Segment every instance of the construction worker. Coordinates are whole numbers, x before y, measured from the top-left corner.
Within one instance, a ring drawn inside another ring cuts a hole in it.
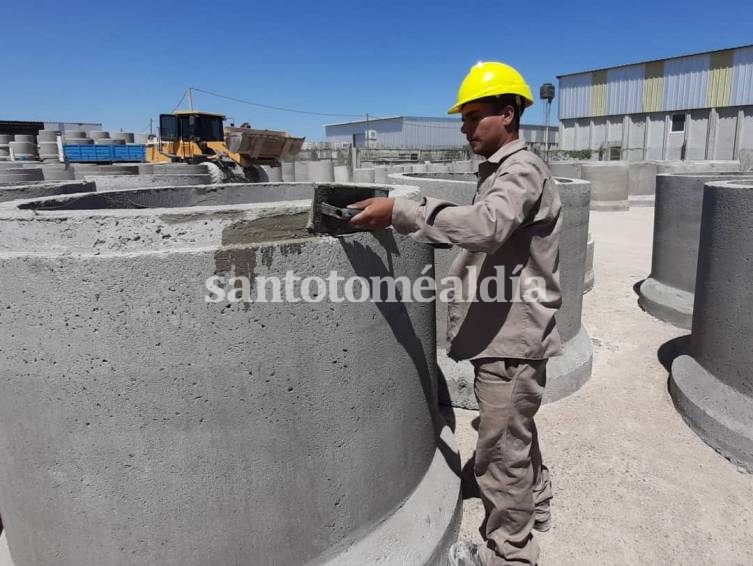
[[[449,552],[452,566],[536,565],[540,551],[531,530],[549,530],[551,493],[548,470],[542,463],[534,417],[539,409],[546,381],[547,359],[560,353],[561,343],[554,316],[561,303],[558,264],[561,203],[547,165],[518,138],[522,111],[534,103],[530,88],[517,70],[500,62],[481,62],[472,67],[459,88],[457,102],[448,112],[462,114],[462,128],[473,152],[487,158],[479,165],[477,190],[472,204],[463,206],[426,196],[419,202],[397,198],[374,198],[350,205],[363,210],[351,223],[374,230],[389,227],[427,243],[456,245],[461,249],[450,270],[450,275],[460,277],[463,293],[448,304],[448,353],[454,360],[469,359],[475,368],[475,392],[479,407],[479,434],[475,455],[474,471],[485,510],[484,545],[456,541]],[[519,289],[515,294],[513,280],[504,279],[505,292],[490,298],[481,293],[484,278],[500,273],[517,274]],[[529,293],[533,281],[544,284],[545,293]]]

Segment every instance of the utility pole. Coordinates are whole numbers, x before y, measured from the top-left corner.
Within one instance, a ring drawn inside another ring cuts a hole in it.
[[[187,92],[188,97],[189,109],[191,111],[193,111],[192,90],[192,87],[188,87]]]
[[[366,113],[366,126],[364,138],[364,143],[365,147],[368,148],[369,146],[369,142],[368,138],[369,134],[369,115],[370,114]]]
[[[545,138],[546,158],[546,162],[549,163],[549,152],[550,148],[549,137],[550,117],[551,103],[555,96],[555,88],[553,84],[549,83],[544,83],[540,89],[540,100],[547,100],[545,114]]]

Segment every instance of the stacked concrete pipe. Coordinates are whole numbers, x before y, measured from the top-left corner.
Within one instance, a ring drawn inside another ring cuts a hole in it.
[[[11,140],[11,136],[4,134],[0,134],[0,162],[10,160],[9,144]]]
[[[563,205],[563,223],[560,252],[560,276],[563,300],[557,319],[564,345],[563,355],[550,360],[544,402],[554,402],[578,390],[590,378],[593,353],[589,335],[581,323],[582,300],[586,270],[586,258],[588,251],[588,236],[590,185],[587,181],[571,179],[556,179]],[[478,409],[473,390],[474,370],[469,362],[455,362],[448,357],[446,339],[447,305],[438,301],[436,310],[437,322],[438,363],[444,378],[440,392],[440,403],[463,408]],[[390,174],[390,182],[419,186],[423,195],[450,201],[462,205],[471,204],[476,188],[475,176],[468,174]],[[458,250],[435,249],[435,276],[439,282],[446,276]]]
[[[704,189],[698,265],[695,289],[694,314],[688,354],[675,359],[671,367],[670,392],[678,410],[688,424],[704,441],[743,469],[753,473],[753,350],[750,343],[753,332],[753,287],[749,284],[753,259],[753,231],[750,220],[753,216],[753,180],[709,182]]]
[[[432,258],[432,249],[389,231],[334,237],[309,235],[305,229],[312,184],[230,184],[138,190],[52,198],[0,207],[0,270],[10,289],[3,294],[2,375],[0,382],[0,493],[3,521],[15,566],[66,566],[260,564],[343,566],[355,564],[439,565],[457,533],[460,515],[459,461],[451,433],[437,415],[433,304],[417,302],[231,302],[210,291],[206,281],[213,277],[249,277],[254,298],[265,284],[255,277],[314,276],[406,277],[415,281]],[[417,199],[416,189],[403,187],[393,193]],[[310,285],[311,296],[324,298],[324,292]]]
[[[10,152],[16,160],[32,160],[36,159],[37,155],[36,137],[33,135],[23,135],[19,134],[14,136],[14,140],[8,143]]]
[[[602,211],[621,211],[629,209],[628,166],[626,162],[583,162],[581,166],[581,178],[590,182],[591,186],[591,209]]]
[[[690,329],[692,321],[704,188],[705,183],[736,177],[746,177],[744,173],[727,173],[661,174],[657,175],[651,274],[641,285],[639,291],[639,305],[652,316],[682,328]]]
[[[100,130],[92,130],[88,132],[88,137],[96,141],[103,139],[110,139],[110,135],[109,132]]]
[[[135,141],[135,137],[134,133],[128,132],[118,132],[111,135],[112,139],[121,140],[125,143],[129,144],[133,144]]]
[[[95,145],[126,145],[126,141],[122,139],[104,138],[99,138],[94,140]]]

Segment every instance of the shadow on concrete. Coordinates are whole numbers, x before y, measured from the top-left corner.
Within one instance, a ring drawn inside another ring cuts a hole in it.
[[[640,288],[643,283],[646,279],[647,278],[644,278],[635,283],[632,287],[633,290],[636,295],[636,296],[640,297]]]
[[[461,490],[463,499],[479,498],[480,496],[479,488],[474,470],[475,462],[475,452],[464,466],[461,472]]]
[[[667,372],[671,371],[672,362],[679,356],[689,352],[690,335],[684,335],[668,341],[659,347],[657,354],[657,358]]]
[[[373,302],[390,327],[395,337],[411,358],[417,370],[427,405],[431,408],[431,416],[434,428],[436,444],[449,466],[459,477],[461,472],[459,454],[453,447],[449,446],[441,439],[440,434],[445,424],[438,410],[438,387],[444,382],[438,378],[439,374],[435,354],[430,356],[414,328],[409,314],[401,296],[396,294],[397,302]],[[384,278],[389,277],[395,278],[393,256],[399,255],[399,249],[391,231],[379,231],[370,233],[386,252],[387,266],[382,260],[381,256],[368,246],[356,241],[339,238],[340,243],[356,274],[370,281],[372,277]],[[428,339],[433,340],[437,330],[432,323]],[[426,273],[431,278],[433,273]],[[372,297],[376,293],[372,290]]]

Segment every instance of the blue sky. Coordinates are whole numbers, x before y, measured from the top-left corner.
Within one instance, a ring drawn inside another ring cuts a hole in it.
[[[460,82],[472,64],[479,60],[501,60],[519,68],[537,94],[543,82],[557,83],[555,75],[753,43],[753,9],[749,0],[672,1],[491,2],[330,1],[326,2],[213,1],[147,2],[1,0],[3,32],[0,36],[0,119],[103,122],[107,130],[145,131],[151,118],[173,110],[188,85],[257,103],[322,113],[381,116],[406,115],[443,116],[453,102]],[[259,128],[280,129],[315,140],[324,139],[323,124],[354,119],[349,117],[311,115],[259,108],[196,93],[193,106],[204,110],[221,112]],[[538,102],[523,118],[526,123],[543,123],[544,105]]]

